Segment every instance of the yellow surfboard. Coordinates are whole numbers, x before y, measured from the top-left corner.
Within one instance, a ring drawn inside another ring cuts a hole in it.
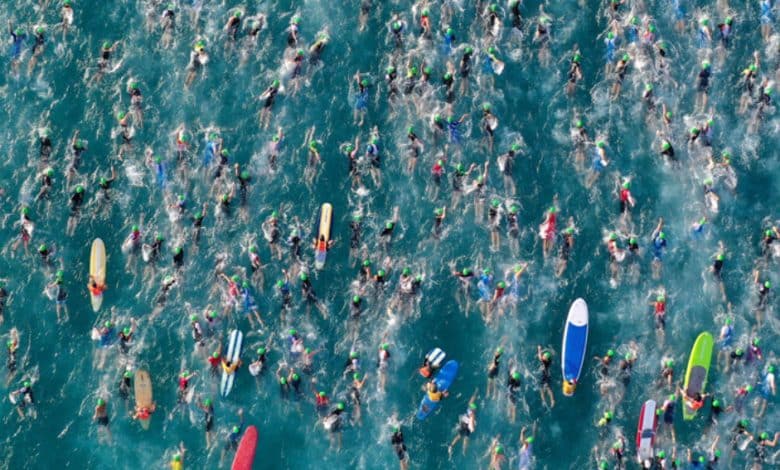
[[[104,243],[99,237],[93,241],[91,248],[90,263],[90,276],[94,278],[97,284],[101,285],[105,285],[106,279],[106,256]],[[103,302],[103,293],[95,296],[90,290],[91,303],[94,312],[98,312]]]
[[[323,269],[327,254],[327,244],[330,240],[330,235],[332,219],[332,205],[329,203],[324,203],[321,207],[319,228],[317,240],[317,244],[318,246],[323,239],[326,245],[325,249],[320,249],[319,246],[315,249],[315,268],[319,270]]]
[[[151,379],[149,373],[145,370],[138,370],[135,374],[135,381],[134,385],[136,408],[151,408],[153,405],[153,395]],[[145,430],[149,429],[150,423],[150,419],[140,419],[141,425]]]

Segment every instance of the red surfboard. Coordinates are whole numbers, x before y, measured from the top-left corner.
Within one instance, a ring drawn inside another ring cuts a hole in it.
[[[258,437],[258,432],[255,426],[248,426],[240,442],[233,461],[231,469],[234,470],[252,470],[255,456]]]

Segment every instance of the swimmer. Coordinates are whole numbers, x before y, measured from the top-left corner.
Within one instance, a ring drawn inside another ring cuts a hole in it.
[[[109,418],[107,408],[107,404],[105,400],[98,397],[92,418],[98,426],[98,443],[102,442],[101,433],[101,429],[104,430],[106,437],[106,441],[110,444],[112,440],[111,432],[109,426]]]
[[[56,305],[57,323],[68,319],[68,311],[66,303],[67,293],[63,286],[64,282],[64,270],[58,270],[53,281],[47,284],[47,290],[53,291],[53,295]],[[61,316],[61,312],[65,314]]]
[[[667,244],[665,231],[663,231],[664,219],[661,217],[651,235],[651,239],[653,254],[652,268],[653,272],[653,279],[659,279],[661,274],[662,262],[662,258]]]
[[[496,398],[498,391],[496,381],[495,379],[499,376],[500,360],[503,354],[503,348],[501,346],[495,350],[492,360],[487,367],[487,375],[486,398],[491,399]]]
[[[544,405],[553,408],[555,404],[554,394],[551,385],[551,374],[550,367],[552,363],[552,354],[549,350],[543,349],[541,345],[537,345],[537,358],[540,364],[539,372],[540,372],[539,386],[540,396]]]
[[[190,58],[187,66],[186,67],[187,74],[185,80],[185,88],[189,87],[195,79],[200,71],[208,62],[209,56],[205,49],[206,42],[202,39],[198,39],[194,44],[193,49],[190,53]]]
[[[238,424],[231,427],[229,432],[223,449],[220,458],[220,468],[223,464],[224,458],[228,452],[235,452],[238,448],[244,428],[244,422],[243,409],[240,407],[237,413],[239,420]]]
[[[457,433],[448,448],[448,452],[451,459],[452,453],[455,445],[461,440],[463,441],[462,450],[462,454],[465,456],[467,449],[470,435],[476,430],[477,422],[476,414],[477,406],[475,401],[476,399],[476,392],[469,401],[465,414],[460,415],[458,419],[457,429]]]
[[[391,443],[396,454],[399,460],[400,470],[408,470],[409,462],[409,458],[404,440],[403,433],[399,425],[395,425],[393,428],[393,433],[391,437]]]

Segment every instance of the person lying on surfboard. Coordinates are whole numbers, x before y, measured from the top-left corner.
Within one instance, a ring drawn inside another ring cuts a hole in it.
[[[88,286],[87,286],[90,292],[93,296],[100,296],[105,291],[107,287],[103,284],[98,284],[94,277],[91,274],[89,277]]]

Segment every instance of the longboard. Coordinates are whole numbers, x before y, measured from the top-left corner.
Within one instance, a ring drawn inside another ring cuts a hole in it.
[[[562,356],[563,392],[565,396],[573,396],[581,373],[586,352],[589,324],[589,320],[587,304],[582,298],[578,298],[572,304],[569,310],[563,335]]]
[[[241,350],[243,335],[239,330],[231,330],[226,357],[234,365],[239,359]],[[220,385],[220,393],[223,398],[229,394],[233,386],[235,376],[235,372],[228,374],[223,369]]]
[[[653,449],[658,417],[656,413],[656,402],[653,400],[648,400],[642,406],[639,417],[636,436],[637,458],[639,464],[643,466],[645,462],[652,462],[654,455]],[[642,468],[650,468],[648,466]]]
[[[439,391],[443,392],[448,391],[454,380],[456,378],[459,366],[456,360],[449,360],[437,374],[434,380]],[[417,419],[422,420],[426,419],[434,410],[438,408],[440,402],[435,402],[429,399],[427,391],[420,404],[419,410],[416,415]]]
[[[153,395],[151,379],[149,373],[145,370],[139,370],[135,372],[134,386],[136,407],[145,408],[151,408],[153,404]],[[142,428],[147,431],[150,426],[150,422],[151,418],[140,420]]]
[[[94,278],[96,283],[100,285],[105,285],[106,273],[106,256],[104,243],[100,238],[96,238],[93,242],[91,247],[90,264],[90,275]],[[98,312],[102,306],[103,298],[103,294],[95,295],[90,291],[91,304],[94,312]]]
[[[232,463],[231,470],[252,470],[255,456],[258,438],[258,433],[257,428],[253,425],[248,426],[241,439]]]
[[[702,332],[697,338],[691,351],[688,364],[683,387],[688,397],[693,397],[698,393],[703,394],[706,388],[708,372],[710,367],[714,340],[711,334],[707,332]],[[687,399],[683,396],[683,412],[684,420],[690,420],[696,417],[697,411],[690,407]]]
[[[317,243],[319,246],[319,241],[322,236],[326,244],[330,241],[330,236],[332,220],[332,205],[329,203],[324,203],[321,207],[320,212],[319,231],[318,229]],[[327,247],[324,249],[315,249],[315,268],[319,270],[323,269],[324,267],[327,255]]]

